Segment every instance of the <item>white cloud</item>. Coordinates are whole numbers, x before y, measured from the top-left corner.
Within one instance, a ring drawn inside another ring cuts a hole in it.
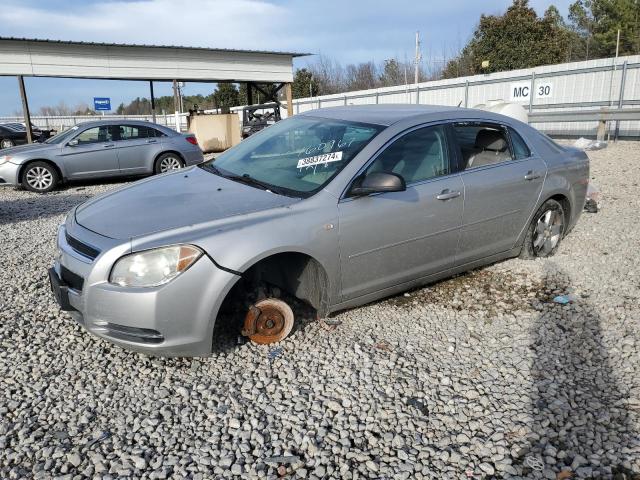
[[[78,5],[54,11],[38,7],[25,6],[17,2],[0,11],[0,22],[3,26],[3,36],[11,36],[67,40],[213,47],[222,48],[278,49],[285,47],[282,37],[274,33],[279,19],[284,20],[288,15],[287,9],[261,0],[236,0],[232,2],[221,0],[139,0],[134,2],[123,1]]]

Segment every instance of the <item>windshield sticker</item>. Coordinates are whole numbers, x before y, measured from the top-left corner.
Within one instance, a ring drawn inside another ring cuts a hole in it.
[[[310,167],[315,167],[319,165],[325,164],[325,165],[331,162],[341,161],[343,152],[338,150],[337,152],[333,152],[299,159],[297,166],[298,169]]]

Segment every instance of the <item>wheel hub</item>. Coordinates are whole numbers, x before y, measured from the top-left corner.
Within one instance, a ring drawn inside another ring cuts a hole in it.
[[[261,301],[250,307],[245,319],[243,327],[242,334],[249,337],[253,342],[261,344],[268,344],[277,342],[285,338],[291,330],[293,325],[293,313],[290,307],[283,301],[276,299],[267,299]]]

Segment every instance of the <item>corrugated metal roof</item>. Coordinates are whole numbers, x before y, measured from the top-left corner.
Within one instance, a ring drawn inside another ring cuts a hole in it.
[[[289,56],[294,57],[314,55],[310,53],[274,51],[258,50],[248,50],[220,48],[198,47],[192,47],[169,45],[126,44],[120,43],[92,42],[60,40],[30,38],[8,37],[0,37],[0,41],[13,41],[32,42],[86,46],[121,47],[156,48],[165,48],[187,50],[196,50],[216,52],[239,53],[265,54]]]

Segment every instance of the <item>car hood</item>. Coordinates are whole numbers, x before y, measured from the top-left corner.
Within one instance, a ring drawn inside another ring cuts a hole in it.
[[[33,144],[28,144],[9,148],[0,150],[0,155],[16,156],[20,155],[25,154],[29,155],[34,152],[41,152],[44,150],[54,150],[60,147],[57,145],[48,144],[40,143],[31,143]]]
[[[299,199],[278,195],[221,177],[197,167],[174,172],[138,182],[130,186],[96,198],[79,206],[75,214],[76,222],[87,229],[104,236],[117,239],[128,239],[177,228],[196,225],[235,216],[286,206],[299,201]]]

